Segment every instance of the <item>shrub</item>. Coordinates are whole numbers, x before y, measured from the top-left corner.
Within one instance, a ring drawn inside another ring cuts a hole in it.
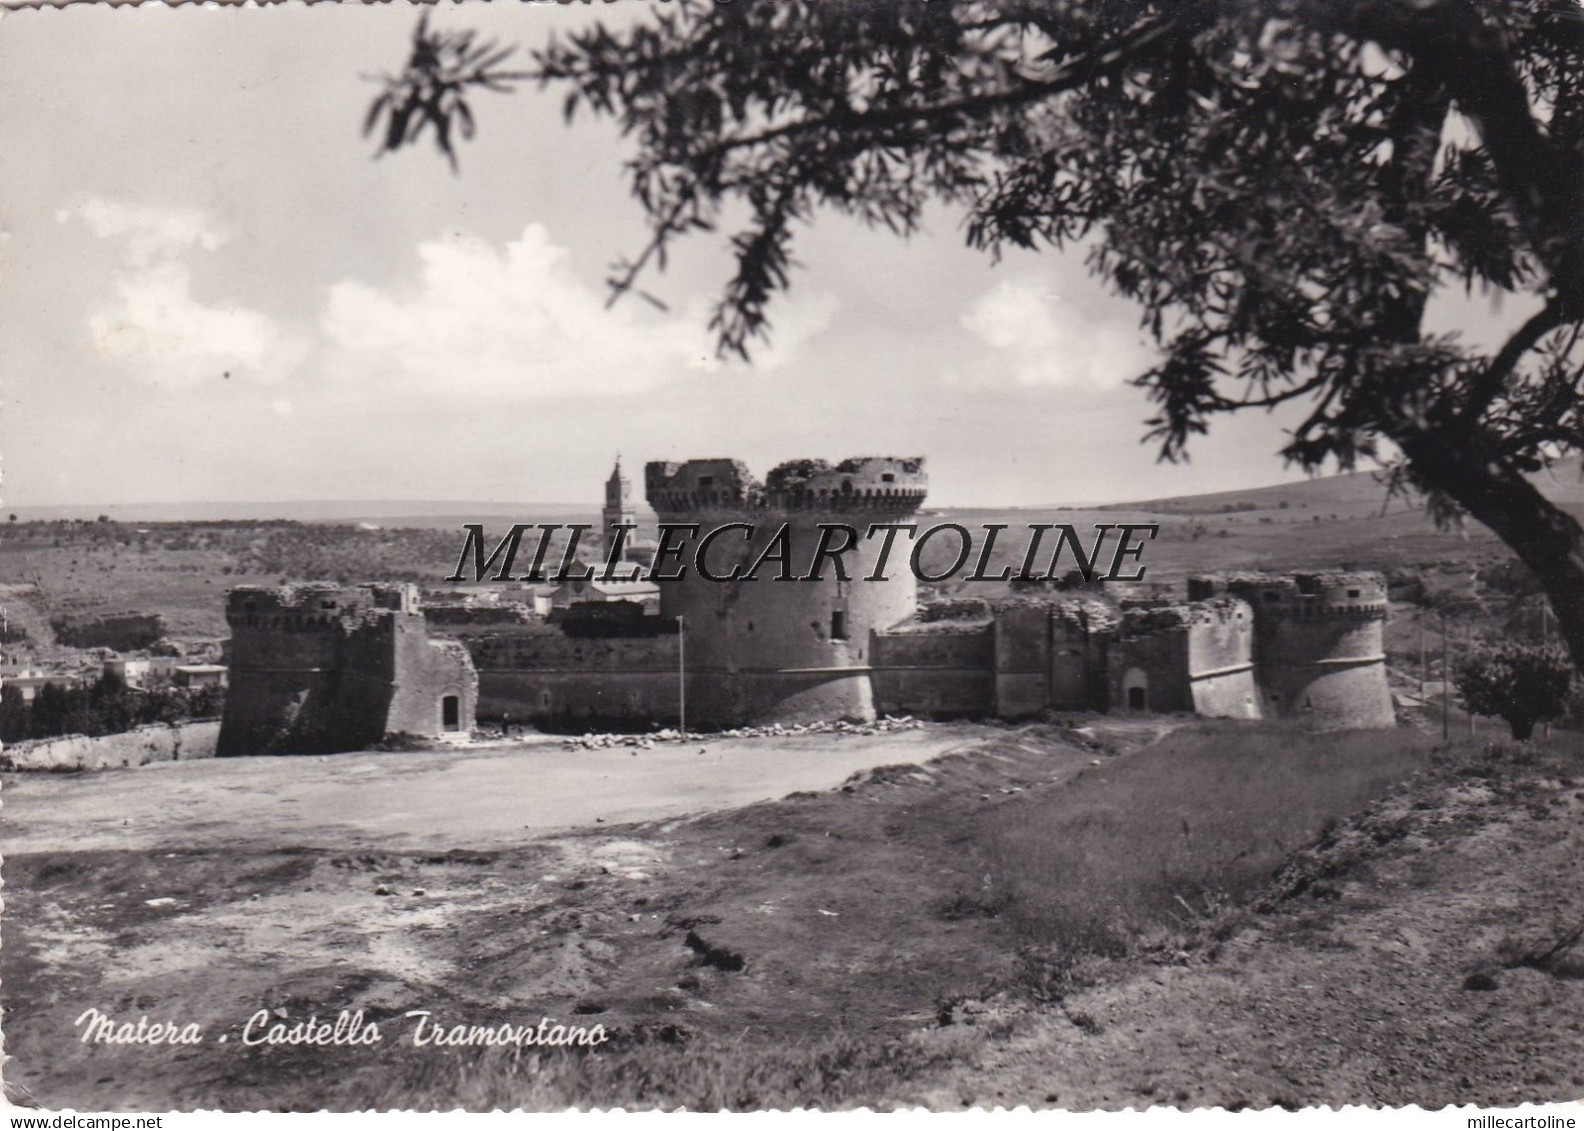
[[[1470,713],[1503,718],[1517,740],[1528,740],[1537,723],[1563,716],[1573,684],[1573,671],[1566,652],[1560,646],[1527,644],[1509,641],[1477,650],[1460,663],[1453,679]]]

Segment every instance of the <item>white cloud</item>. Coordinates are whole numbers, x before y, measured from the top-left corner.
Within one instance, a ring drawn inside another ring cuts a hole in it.
[[[584,283],[570,270],[567,251],[555,244],[542,224],[529,224],[519,238],[500,247],[475,237],[440,238],[418,244],[418,277],[405,286],[381,288],[351,279],[332,286],[320,325],[329,347],[327,371],[338,382],[393,387],[414,395],[441,393],[521,400],[632,395],[659,387],[685,371],[717,367],[702,303],[695,301],[668,315],[630,298],[607,309],[604,293]],[[828,296],[812,296],[810,301],[782,304],[774,345],[755,352],[755,368],[772,369],[789,364],[809,339],[824,329],[835,313],[835,301]]]
[[[805,345],[829,327],[839,306],[836,297],[828,292],[795,292],[774,302],[770,312],[771,327],[769,344],[750,347],[754,368],[769,371],[786,367],[798,360]]]
[[[989,350],[971,365],[947,372],[948,383],[975,386],[1057,387],[1100,390],[1116,387],[1139,375],[1153,364],[1157,355],[1137,325],[1137,312],[1125,302],[1099,294],[1083,296],[1083,303],[1071,302],[1028,279],[1005,279],[974,302],[960,323]]]
[[[91,198],[78,209],[57,211],[56,220],[62,224],[78,218],[93,233],[103,239],[121,238],[126,240],[128,261],[134,266],[146,266],[158,259],[180,253],[196,245],[211,252],[228,242],[229,235],[212,229],[202,212],[171,208],[164,209],[123,201]]]
[[[193,273],[183,257],[195,250],[211,253],[226,243],[228,234],[214,228],[201,213],[93,198],[79,208],[56,212],[57,222],[79,221],[96,236],[122,244],[121,262],[112,277],[113,298],[90,313],[87,320],[96,354],[119,362],[134,378],[157,387],[180,390],[232,377],[276,382],[293,372],[307,351],[304,344],[281,331],[267,315],[235,304],[217,305],[200,300],[193,293]]]

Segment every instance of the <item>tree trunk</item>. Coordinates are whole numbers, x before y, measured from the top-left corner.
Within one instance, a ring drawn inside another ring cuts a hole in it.
[[[1445,436],[1420,436],[1399,441],[1420,484],[1442,491],[1507,544],[1538,579],[1548,599],[1576,669],[1584,672],[1584,528],[1569,514],[1551,502],[1520,473],[1491,459],[1482,459],[1480,443],[1474,437],[1465,445]]]
[[[1525,718],[1511,718],[1507,720],[1514,738],[1518,741],[1527,741],[1531,738],[1535,725],[1535,721]]]

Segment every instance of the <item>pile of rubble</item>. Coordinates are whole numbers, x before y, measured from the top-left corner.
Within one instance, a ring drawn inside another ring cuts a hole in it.
[[[925,723],[910,716],[894,717],[886,716],[871,722],[819,721],[803,724],[771,724],[759,726],[748,726],[707,733],[692,731],[685,734],[674,728],[664,728],[648,734],[589,734],[567,739],[563,745],[569,749],[653,748],[658,743],[696,741],[709,738],[775,738],[817,734],[874,735],[922,728]]]

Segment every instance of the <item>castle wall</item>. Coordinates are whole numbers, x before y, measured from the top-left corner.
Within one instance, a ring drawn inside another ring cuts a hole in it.
[[[675,634],[626,637],[572,637],[555,631],[512,634],[485,634],[468,638],[467,645],[479,674],[479,714],[485,719],[509,718],[551,729],[594,728],[642,729],[653,723],[672,726],[679,720],[678,638]]]
[[[1193,698],[1188,673],[1188,634],[1185,628],[1172,628],[1136,635],[1121,636],[1111,643],[1108,673],[1108,695],[1111,708],[1115,710],[1141,710],[1155,713],[1188,712],[1193,710]],[[1135,687],[1143,687],[1144,694],[1141,702],[1132,699],[1129,692]]]
[[[994,625],[995,712],[1000,718],[1015,719],[1035,715],[1050,706],[1051,676],[1051,617],[1048,609],[1042,605],[1004,607],[997,613]]]
[[[1111,645],[1108,677],[1110,705],[1117,710],[1139,710],[1138,689],[1144,690],[1142,709],[1159,712],[1190,712],[1209,717],[1260,718],[1261,712],[1256,676],[1254,613],[1242,600],[1219,597],[1212,600],[1154,608],[1135,608],[1124,611],[1118,637]]]
[[[873,639],[873,681],[875,708],[881,714],[915,714],[940,717],[989,715],[995,710],[994,639],[989,623],[947,631],[876,633]]]
[[[1263,714],[1255,667],[1255,632],[1253,611],[1243,601],[1229,601],[1200,616],[1188,627],[1187,652],[1192,708],[1197,714],[1208,717],[1258,719]]]
[[[479,690],[477,674],[467,650],[457,641],[428,639],[424,633],[405,633],[398,639],[399,659],[385,724],[386,733],[426,735],[470,732],[475,724]],[[457,699],[455,718],[447,722],[443,704],[448,696]]]
[[[1052,616],[1048,699],[1050,707],[1059,710],[1104,710],[1109,702],[1108,680],[1110,635],[1103,631],[1089,631],[1088,626],[1073,617]]]

